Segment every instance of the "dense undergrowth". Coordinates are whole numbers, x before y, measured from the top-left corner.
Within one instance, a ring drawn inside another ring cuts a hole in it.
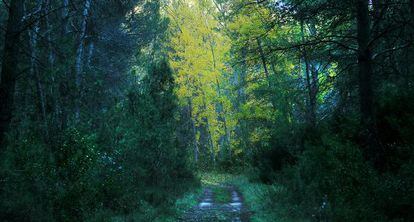
[[[8,134],[9,144],[1,154],[1,164],[0,221],[161,221],[175,214],[174,203],[177,198],[197,184],[186,157],[186,147],[178,142],[174,132],[179,124],[173,117],[176,109],[175,98],[172,93],[171,72],[165,61],[150,67],[148,76],[144,81],[145,91],[130,91],[128,99],[121,102],[106,114],[96,117],[96,125],[92,126],[87,123],[77,124],[82,127],[71,127],[63,131],[55,130],[46,143],[43,136],[32,122],[20,125]]]
[[[412,202],[414,198],[413,186],[414,176],[413,148],[410,142],[396,142],[388,145],[382,138],[379,146],[382,146],[386,154],[381,158],[380,163],[373,160],[367,160],[366,148],[359,144],[355,138],[350,138],[343,135],[352,135],[353,130],[344,129],[338,134],[328,130],[320,130],[318,138],[304,139],[303,149],[298,152],[286,152],[286,144],[273,144],[269,150],[258,154],[263,161],[255,163],[256,167],[250,167],[248,175],[250,180],[262,183],[265,191],[261,201],[266,207],[268,218],[277,218],[283,221],[297,221],[299,217],[309,221],[412,221],[414,217],[414,206]],[[401,127],[394,131],[387,129],[389,133],[396,133],[403,137],[403,133],[412,130],[411,127]],[[409,136],[402,141],[412,141]]]
[[[221,188],[222,184],[234,184],[242,191],[247,205],[253,212],[252,221],[366,222],[414,222],[414,0],[259,0],[104,0],[2,0],[0,7],[0,221],[34,222],[109,221],[174,221],[197,203],[203,187],[212,187],[218,202],[228,202],[230,195]]]

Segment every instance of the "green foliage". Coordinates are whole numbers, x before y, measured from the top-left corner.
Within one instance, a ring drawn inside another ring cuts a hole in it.
[[[224,183],[236,184],[244,192],[247,202],[257,214],[252,221],[414,221],[414,136],[413,64],[414,2],[404,0],[382,1],[284,0],[251,2],[235,0],[189,0],[157,1],[153,0],[107,1],[82,0],[65,5],[68,1],[0,1],[0,48],[5,58],[12,54],[6,64],[7,72],[3,94],[14,103],[4,108],[13,118],[0,117],[2,125],[8,126],[7,143],[0,144],[0,221],[174,221],[174,217],[196,204],[197,192],[201,192],[194,176],[197,170],[224,172],[246,170],[250,180],[225,174],[205,174],[201,176],[201,185],[213,187],[218,202],[228,202],[230,197],[220,185]],[[22,12],[26,16],[8,28],[6,21],[13,10]],[[5,45],[5,32],[19,26],[20,38],[11,38]],[[8,2],[17,3],[15,8],[8,8]]]
[[[96,193],[96,186],[95,181],[91,177],[96,165],[97,155],[96,144],[94,139],[94,135],[87,135],[73,128],[59,134],[58,140],[54,142],[54,147],[44,143],[39,140],[39,135],[31,133],[17,136],[19,142],[9,145],[2,157],[2,174],[3,182],[2,190],[2,214],[6,221],[25,220],[37,219],[34,221],[53,221],[54,219],[62,221],[69,221],[81,218],[89,208],[93,208],[96,204],[94,197]],[[26,206],[34,206],[29,208]],[[20,200],[17,202],[13,200]]]
[[[412,183],[412,175],[406,171],[412,167],[412,163],[408,162],[402,165],[401,170],[397,173],[379,174],[371,164],[365,161],[362,153],[358,146],[331,134],[325,133],[320,142],[305,145],[305,151],[298,156],[297,165],[285,165],[281,171],[274,171],[272,179],[274,185],[259,190],[263,208],[276,209],[269,213],[268,217],[289,219],[296,218],[306,218],[318,221],[404,221],[413,218],[411,211],[413,206],[410,202],[413,197],[412,189],[408,188]],[[256,175],[264,169],[258,168],[258,172],[252,174]]]
[[[358,148],[343,141],[332,138],[323,138],[322,143],[315,146],[307,146],[308,150],[304,152],[294,173],[301,177],[288,187],[299,190],[293,198],[298,198],[299,202],[308,210],[303,211],[307,217],[313,215],[322,219],[327,220],[330,218],[334,220],[355,221],[376,221],[380,220],[373,209],[373,202],[371,198],[372,192],[376,181],[371,167],[363,161],[362,155]],[[301,199],[300,194],[306,194],[306,199]]]
[[[195,180],[188,164],[187,144],[181,143],[175,134],[179,125],[175,80],[166,58],[165,44],[168,19],[160,13],[161,3],[157,1],[97,1],[84,0],[64,5],[69,1],[19,1],[19,6],[28,16],[21,31],[23,37],[16,39],[17,51],[23,53],[15,70],[20,76],[16,82],[15,102],[12,107],[5,107],[14,111],[7,142],[0,150],[0,221],[165,221],[177,212],[172,209],[176,198],[193,186]],[[0,25],[4,26],[8,13],[0,13]],[[4,33],[1,29],[0,48],[3,52]],[[0,12],[6,12],[6,2],[0,2]]]
[[[50,143],[43,143],[40,135],[31,130],[25,131],[18,129],[10,134],[14,139],[2,156],[2,176],[1,213],[3,221],[70,221],[87,219],[93,221],[116,221],[116,214],[124,215],[134,221],[153,221],[161,215],[171,215],[175,213],[171,208],[175,199],[193,185],[193,173],[188,169],[186,147],[179,144],[175,134],[177,122],[175,118],[176,104],[172,74],[166,61],[149,68],[148,75],[144,80],[144,89],[137,92],[132,91],[123,105],[108,113],[113,120],[104,123],[102,127],[112,126],[114,130],[108,131],[104,129],[95,131],[71,127],[63,131],[54,134]],[[28,134],[17,133],[20,131]]]

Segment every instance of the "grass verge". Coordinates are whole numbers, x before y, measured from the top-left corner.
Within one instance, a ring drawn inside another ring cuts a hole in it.
[[[213,173],[204,173],[199,175],[203,186],[209,186],[232,185],[236,186],[243,196],[245,204],[252,213],[251,220],[253,222],[306,222],[310,221],[295,217],[295,215],[287,215],[289,210],[282,202],[274,201],[278,197],[282,197],[286,195],[286,189],[280,185],[275,184],[271,185],[249,181],[248,177],[242,174],[237,175],[233,174]]]

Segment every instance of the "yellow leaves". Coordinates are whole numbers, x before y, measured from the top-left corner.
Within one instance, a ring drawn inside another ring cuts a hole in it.
[[[230,41],[226,35],[220,32],[219,22],[216,20],[215,9],[209,0],[188,0],[186,1],[174,2],[168,6],[166,14],[170,17],[171,25],[169,32],[171,36],[169,46],[172,49],[169,55],[170,59],[170,63],[175,72],[175,81],[179,87],[175,91],[182,105],[188,105],[189,100],[192,106],[192,117],[195,124],[198,127],[202,125],[208,127],[215,151],[218,151],[218,142],[222,136],[226,135],[225,125],[232,128],[237,124],[236,120],[229,115],[232,105],[228,97],[220,95],[221,87],[220,83],[225,78],[223,75],[227,69],[225,62],[227,61],[230,48]],[[223,119],[227,122],[224,124]]]
[[[254,131],[250,133],[250,141],[253,143],[255,143],[263,141],[268,141],[266,140],[270,139],[270,130],[265,128],[263,128],[257,127],[259,128],[255,128]]]
[[[268,22],[274,19],[274,15],[270,12],[268,8],[253,6],[255,7],[247,7],[244,9],[249,11],[245,13],[239,13],[232,23],[228,24],[229,29],[238,33],[242,35],[251,36],[259,36],[264,34],[269,31]]]
[[[328,76],[332,78],[336,77],[337,75],[338,63],[334,62],[328,69]]]
[[[263,120],[267,119],[271,119],[274,115],[274,109],[270,103],[268,101],[264,100],[253,100],[249,101],[241,107],[241,114],[249,118],[258,119],[263,119]]]
[[[233,155],[237,155],[236,156],[242,153],[243,153],[243,149],[239,148],[235,148],[237,149],[234,149],[233,153],[235,154]]]

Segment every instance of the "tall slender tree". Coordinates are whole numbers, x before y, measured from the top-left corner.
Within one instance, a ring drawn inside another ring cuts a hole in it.
[[[22,71],[19,66],[19,56],[21,40],[23,29],[24,1],[25,0],[14,0],[10,2],[9,15],[5,36],[5,40],[1,73],[0,86],[0,146],[4,145],[5,134],[9,127],[13,112],[14,96],[16,80],[21,72]]]

